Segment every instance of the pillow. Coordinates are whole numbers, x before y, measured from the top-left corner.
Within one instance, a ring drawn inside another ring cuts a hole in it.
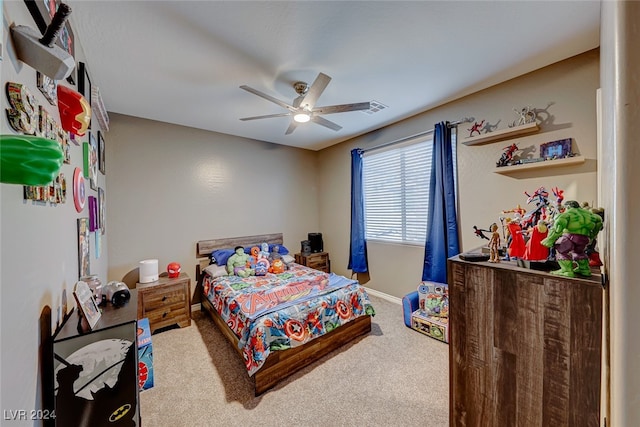
[[[273,252],[273,247],[275,246],[279,246],[279,254],[281,255],[285,255],[289,254],[289,250],[283,245],[279,244],[270,244],[269,247],[269,252]]]
[[[210,265],[204,269],[204,272],[208,273],[210,276],[214,278],[228,275],[227,271],[225,266],[214,264]]]
[[[226,248],[224,249],[220,249],[212,252],[211,257],[211,261],[216,264],[220,266],[226,266],[229,257],[235,253],[234,249],[230,248]]]
[[[282,260],[286,263],[284,264],[289,264],[293,262],[295,262],[295,258],[292,256],[287,254],[282,256]]]

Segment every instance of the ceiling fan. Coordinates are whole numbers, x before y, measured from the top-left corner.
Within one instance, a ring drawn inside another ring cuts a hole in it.
[[[299,123],[303,123],[311,121],[335,131],[342,129],[339,125],[322,117],[322,115],[361,110],[368,110],[370,107],[370,102],[365,102],[349,104],[344,104],[321,107],[315,107],[316,103],[318,99],[329,83],[331,79],[328,75],[320,73],[310,87],[306,82],[297,81],[292,86],[298,95],[293,101],[292,105],[245,85],[240,86],[240,88],[270,101],[288,110],[288,112],[267,115],[239,118],[244,121],[268,118],[291,116],[294,117],[285,133],[287,135],[292,133],[296,128]]]

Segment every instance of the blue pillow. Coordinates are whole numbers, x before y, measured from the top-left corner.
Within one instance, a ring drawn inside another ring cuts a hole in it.
[[[235,253],[234,249],[230,248],[226,249],[220,249],[213,252],[212,251],[211,257],[211,261],[215,263],[220,266],[226,266],[229,257]]]

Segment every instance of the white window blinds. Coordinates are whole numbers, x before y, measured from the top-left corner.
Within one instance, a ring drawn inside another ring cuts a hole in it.
[[[399,243],[425,245],[429,200],[429,187],[431,174],[432,148],[432,135],[413,142],[365,153],[363,157],[363,184],[365,207],[365,217],[366,239]],[[454,172],[455,170],[455,136],[452,136],[454,152]]]

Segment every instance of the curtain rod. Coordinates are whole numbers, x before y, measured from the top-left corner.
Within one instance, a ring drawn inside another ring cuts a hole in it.
[[[410,140],[421,136],[425,136],[433,133],[435,129],[431,129],[426,131],[425,131],[389,142],[370,148],[362,150],[363,153],[370,151],[379,149]],[[447,127],[455,127],[462,123],[469,122],[473,122],[475,119],[472,117],[465,117],[463,119],[449,123]]]

